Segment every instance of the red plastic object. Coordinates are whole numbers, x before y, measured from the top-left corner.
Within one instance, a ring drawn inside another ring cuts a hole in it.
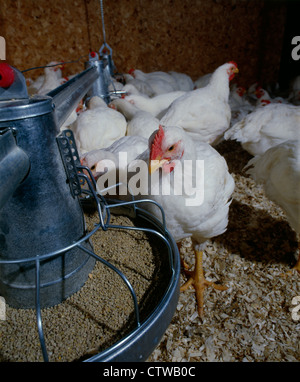
[[[11,86],[13,84],[15,76],[14,71],[11,66],[6,63],[0,63],[0,87],[7,88]]]

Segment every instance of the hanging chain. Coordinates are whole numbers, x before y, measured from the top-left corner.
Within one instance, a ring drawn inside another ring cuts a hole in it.
[[[100,4],[101,14],[102,22],[103,38],[104,43],[105,47],[107,45],[106,42],[105,26],[104,21],[104,15],[103,6],[103,2],[104,1],[100,0]]]
[[[106,48],[109,50],[109,54],[107,58],[108,61],[107,64],[109,68],[109,72],[108,76],[109,80],[107,81],[111,81],[110,76],[112,76],[116,70],[116,68],[113,62],[112,57],[112,50],[110,46],[106,43],[106,37],[104,19],[103,0],[100,0],[100,5],[102,22],[103,38],[103,44],[99,51],[101,57],[105,47]]]

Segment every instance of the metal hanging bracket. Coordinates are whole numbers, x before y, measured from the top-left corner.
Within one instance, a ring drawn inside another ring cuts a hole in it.
[[[112,51],[111,47],[107,44],[106,40],[106,36],[104,20],[104,15],[103,2],[104,1],[100,0],[101,19],[102,21],[103,41],[104,41],[99,51],[100,56],[104,62],[104,67],[107,71],[109,76],[114,76],[115,71],[116,73],[116,68],[113,61],[112,56]]]
[[[82,191],[81,187],[82,181],[78,176],[78,171],[81,171],[77,168],[78,162],[80,165],[79,157],[76,146],[74,137],[72,131],[67,129],[67,130],[62,131],[62,133],[58,136],[56,138],[64,167],[66,172],[68,181],[73,198],[81,195]]]

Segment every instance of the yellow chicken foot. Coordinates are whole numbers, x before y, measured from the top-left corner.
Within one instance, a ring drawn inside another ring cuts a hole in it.
[[[189,271],[184,268],[185,273],[190,276],[189,280],[185,284],[181,286],[180,291],[184,291],[188,289],[190,285],[193,285],[195,289],[199,317],[203,319],[204,303],[204,291],[206,287],[211,286],[218,290],[223,290],[223,291],[228,289],[228,287],[216,284],[212,282],[205,279],[204,274],[202,263],[203,261],[203,251],[195,251],[195,267],[193,271]]]

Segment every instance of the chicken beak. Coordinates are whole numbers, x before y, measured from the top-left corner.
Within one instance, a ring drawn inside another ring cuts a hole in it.
[[[64,67],[64,65],[63,64],[59,64],[54,66],[54,71],[57,71],[59,69],[63,69]]]
[[[162,160],[151,160],[149,164],[149,173],[151,174],[158,170],[161,167],[166,163],[169,162],[165,159],[160,159]]]
[[[237,74],[238,72],[239,74],[239,69],[236,67],[233,72]]]

